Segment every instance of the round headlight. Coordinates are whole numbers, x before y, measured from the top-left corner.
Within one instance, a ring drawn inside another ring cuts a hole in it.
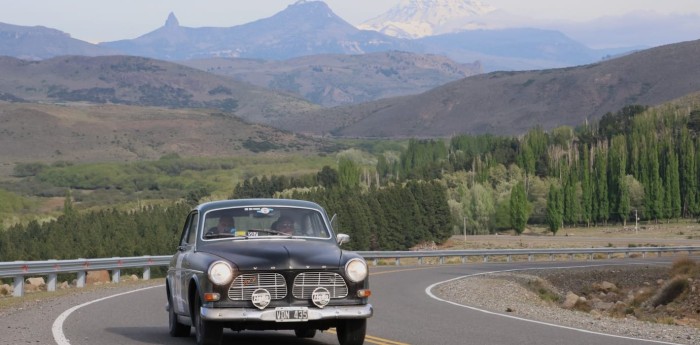
[[[223,261],[217,261],[210,265],[208,272],[209,279],[213,284],[218,285],[225,285],[231,282],[233,278],[233,270],[230,264]]]
[[[368,270],[367,265],[364,260],[358,259],[356,258],[351,260],[346,264],[345,269],[347,277],[353,282],[358,282],[362,281],[366,278],[368,274]]]

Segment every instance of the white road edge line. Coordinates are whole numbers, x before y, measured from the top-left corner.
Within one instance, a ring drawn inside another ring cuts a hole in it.
[[[150,289],[164,287],[164,284],[154,286],[135,290],[117,294],[101,298],[78,305],[70,308],[57,317],[52,326],[52,331],[54,339],[57,345],[70,345],[70,341],[66,338],[63,332],[63,324],[66,319],[75,311],[79,309],[88,305],[112,298],[117,297],[124,295],[142,291]]]
[[[498,273],[520,271],[530,270],[553,269],[580,268],[586,267],[609,266],[615,266],[621,264],[598,264],[596,265],[568,266],[544,268],[523,268],[485,272],[462,276],[433,284],[429,286],[425,289],[425,293],[430,297],[436,300],[476,311],[488,314],[500,316],[521,321],[529,322],[547,326],[560,328],[585,333],[617,338],[639,341],[652,343],[672,345],[683,345],[683,344],[645,339],[616,335],[603,333],[572,327],[555,324],[534,320],[514,316],[490,311],[445,300],[434,295],[431,291],[436,286],[456,280],[477,276]],[[643,265],[647,265],[651,263],[626,263],[634,265],[636,264]]]

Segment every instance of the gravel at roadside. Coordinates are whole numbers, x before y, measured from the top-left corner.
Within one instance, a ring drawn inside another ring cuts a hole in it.
[[[682,344],[700,344],[700,329],[688,326],[670,325],[647,322],[638,320],[633,317],[621,318],[615,318],[580,311],[563,309],[554,303],[543,300],[534,292],[523,286],[523,282],[532,281],[542,277],[551,278],[553,271],[534,270],[520,273],[502,273],[474,276],[450,282],[437,287],[434,292],[439,297],[453,302],[503,314],[580,329],[614,335]],[[629,272],[628,276],[630,280],[644,278],[637,272]]]

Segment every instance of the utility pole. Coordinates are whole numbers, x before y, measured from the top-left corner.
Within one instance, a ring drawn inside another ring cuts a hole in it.
[[[635,234],[639,233],[638,232],[638,221],[639,217],[638,219],[637,209],[635,209]]]

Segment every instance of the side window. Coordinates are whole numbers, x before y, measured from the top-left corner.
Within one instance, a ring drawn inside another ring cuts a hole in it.
[[[196,230],[198,219],[197,212],[191,212],[188,216],[184,226],[182,236],[180,242],[180,246],[194,243],[194,241],[196,234]]]

